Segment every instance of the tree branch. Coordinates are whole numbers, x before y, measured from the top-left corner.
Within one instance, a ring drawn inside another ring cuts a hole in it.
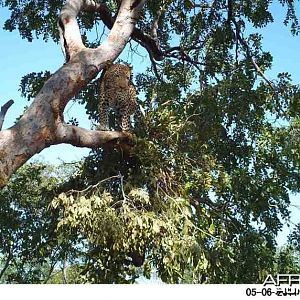
[[[81,147],[96,148],[105,144],[113,142],[120,144],[124,143],[128,145],[133,139],[132,135],[128,132],[108,131],[100,131],[90,130],[75,126],[66,124],[67,123],[62,123],[57,126],[57,130],[55,135],[57,144],[66,143],[70,144],[74,146]]]
[[[1,108],[0,113],[0,130],[1,132],[2,128],[6,114],[8,110],[14,102],[13,100],[10,100],[4,104]]]
[[[60,35],[60,39],[63,52],[65,53],[66,61],[68,61],[77,53],[81,50],[85,48],[84,44],[83,44],[78,24],[76,18],[81,9],[84,4],[84,1],[70,0],[63,6],[58,22],[58,26]]]
[[[125,0],[122,1],[117,18],[113,18],[110,11],[106,5],[92,0],[68,0],[64,7],[62,9],[58,24],[60,34],[60,38],[63,50],[66,54],[66,58],[72,59],[73,56],[80,51],[86,48],[83,44],[78,24],[76,20],[77,15],[81,10],[98,12],[105,25],[112,30],[108,38],[109,41],[110,36],[118,32],[113,32],[115,28],[123,29],[119,26],[117,26],[118,22],[124,24],[124,18],[129,18],[131,21],[130,35],[126,38],[127,42],[133,30],[141,8],[145,5],[146,0],[137,1]],[[130,27],[126,26],[121,32]]]
[[[249,58],[250,58],[253,65],[257,73],[265,80],[272,90],[274,90],[274,87],[271,81],[266,77],[264,73],[261,69],[256,62],[254,57],[251,52],[251,50],[248,44],[241,34],[239,25],[238,24],[234,17],[231,16],[231,20],[233,23],[236,29],[236,33],[237,39],[240,43],[244,49],[248,57]],[[230,14],[228,14],[228,17],[230,17]],[[229,4],[231,1],[232,0],[229,0]],[[231,14],[233,13],[231,12],[230,12]]]
[[[147,50],[152,66],[155,75],[159,81],[164,82],[158,71],[156,62],[162,60],[167,57],[172,57],[180,60],[184,60],[191,64],[195,67],[200,71],[199,65],[202,63],[192,60],[187,53],[188,51],[193,50],[202,49],[204,42],[199,46],[195,46],[184,49],[181,47],[173,47],[164,51],[160,47],[157,32],[158,26],[158,22],[166,7],[162,7],[159,11],[157,15],[154,19],[151,28],[150,35],[135,27],[132,33],[131,38]],[[102,3],[97,3],[94,5],[85,5],[85,10],[90,11],[97,12],[100,18],[106,26],[110,29],[112,28],[114,23],[115,23],[115,19],[106,5]],[[212,4],[208,5],[210,8],[214,6],[214,1]],[[177,53],[170,54],[175,51],[177,51]]]
[[[193,9],[194,8],[209,9],[213,8],[215,1],[214,1],[211,3],[204,3],[198,4],[194,2],[196,1],[191,0],[187,0]]]
[[[137,42],[147,50],[149,54],[151,54],[154,60],[159,61],[163,60],[164,56],[162,50],[161,50],[157,39],[154,37],[141,31],[140,29],[134,28],[131,36],[133,40]],[[96,3],[93,1],[87,1],[87,4],[83,8],[87,11],[97,12],[100,18],[108,29],[112,29],[113,26],[116,20],[112,15],[111,12],[105,4],[101,3]],[[139,1],[142,2],[138,5],[141,5],[143,1]]]

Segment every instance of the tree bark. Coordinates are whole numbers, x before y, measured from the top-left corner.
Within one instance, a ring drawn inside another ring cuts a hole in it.
[[[66,143],[81,147],[98,147],[109,142],[128,143],[132,137],[129,133],[123,132],[94,131],[69,125],[64,122],[63,113],[65,107],[70,100],[74,96],[104,68],[107,63],[115,60],[125,47],[132,33],[140,12],[146,1],[123,0],[114,24],[106,40],[97,49],[89,49],[83,45],[76,17],[81,10],[96,10],[98,5],[95,1],[87,0],[68,0],[62,9],[59,21],[62,46],[65,51],[68,62],[49,78],[28,109],[17,123],[12,127],[6,130],[0,131],[0,188],[4,187],[13,173],[35,154],[52,145]]]

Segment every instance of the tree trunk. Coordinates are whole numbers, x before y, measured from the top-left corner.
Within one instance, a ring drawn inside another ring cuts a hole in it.
[[[35,154],[52,145],[66,143],[81,147],[98,147],[108,142],[117,141],[121,143],[128,143],[132,139],[131,134],[124,132],[94,131],[69,125],[64,122],[63,113],[65,107],[72,97],[84,87],[104,68],[107,63],[115,60],[125,47],[132,33],[139,14],[146,0],[139,1],[133,0],[123,0],[120,7],[116,20],[107,39],[97,49],[90,49],[85,47],[82,42],[76,17],[81,10],[100,11],[103,5],[87,0],[68,0],[62,9],[59,21],[59,27],[61,34],[61,42],[68,60],[45,84],[21,119],[12,127],[6,130],[0,131],[0,188],[4,187],[12,174],[30,158]]]

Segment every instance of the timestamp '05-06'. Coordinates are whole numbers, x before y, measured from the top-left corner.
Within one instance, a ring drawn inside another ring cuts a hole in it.
[[[273,289],[269,288],[263,288],[258,290],[257,288],[247,288],[246,291],[246,295],[249,296],[255,296],[259,294],[259,295],[266,296],[270,296],[274,293],[277,293],[271,290]]]

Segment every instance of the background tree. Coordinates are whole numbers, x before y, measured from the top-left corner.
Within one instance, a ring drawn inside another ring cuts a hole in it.
[[[284,274],[298,274],[300,270],[300,254],[299,241],[300,233],[299,235],[300,224],[296,224],[292,232],[288,237],[288,241],[287,245],[278,251],[277,258],[277,262],[276,269],[277,273]]]
[[[12,179],[8,187],[1,194],[1,205],[0,209],[1,219],[0,241],[1,253],[1,265],[0,282],[36,283],[47,281],[59,259],[55,245],[55,214],[48,210],[49,198],[53,197],[56,187],[64,178],[52,167],[37,162],[24,166]]]
[[[45,242],[51,250],[58,246],[58,257],[50,253],[36,255],[48,259],[45,267],[49,271],[49,261],[58,261],[57,268],[53,268],[53,281],[75,282],[93,282],[110,283],[133,282],[141,275],[149,278],[154,271],[163,282],[262,283],[267,274],[282,270],[282,260],[292,258],[289,251],[278,253],[275,237],[289,216],[289,193],[300,190],[299,169],[299,86],[293,84],[290,74],[283,72],[273,79],[268,79],[264,72],[272,67],[272,55],[262,49],[262,36],[254,31],[273,21],[270,1],[147,1],[142,15],[131,34],[131,49],[134,56],[137,43],[147,50],[151,67],[144,73],[137,76],[135,80],[146,115],[143,119],[137,117],[134,123],[135,147],[123,150],[107,145],[101,149],[95,148],[78,168],[77,172],[58,182],[47,198],[50,208],[43,215],[55,214],[47,229],[55,227],[55,243]],[[31,40],[35,34],[40,37],[58,39],[55,25],[62,2],[28,1],[21,4],[14,1],[1,1],[13,14],[4,27],[10,30],[18,29],[22,37]],[[89,31],[101,18],[105,27],[110,29],[127,1],[104,1],[95,14],[87,12],[80,14],[78,20],[86,46],[99,47],[100,39],[93,46],[88,41]],[[83,104],[92,121],[98,122],[97,105],[97,80],[88,82],[75,99]],[[40,73],[23,77],[22,94],[31,101],[50,74]],[[299,29],[293,1],[279,1],[286,12],[286,25],[290,24],[292,33],[297,34]],[[5,263],[10,258],[8,249],[3,249],[3,269],[6,275],[13,271]],[[109,139],[121,137],[121,133],[108,131]],[[101,138],[104,133],[84,132]],[[67,70],[73,58],[61,68]],[[56,73],[58,79],[65,78],[63,73]],[[8,186],[1,193],[7,193],[12,189]],[[296,267],[296,260],[290,259],[292,266]],[[74,83],[73,97],[78,86]],[[73,125],[74,130],[82,130]]]

